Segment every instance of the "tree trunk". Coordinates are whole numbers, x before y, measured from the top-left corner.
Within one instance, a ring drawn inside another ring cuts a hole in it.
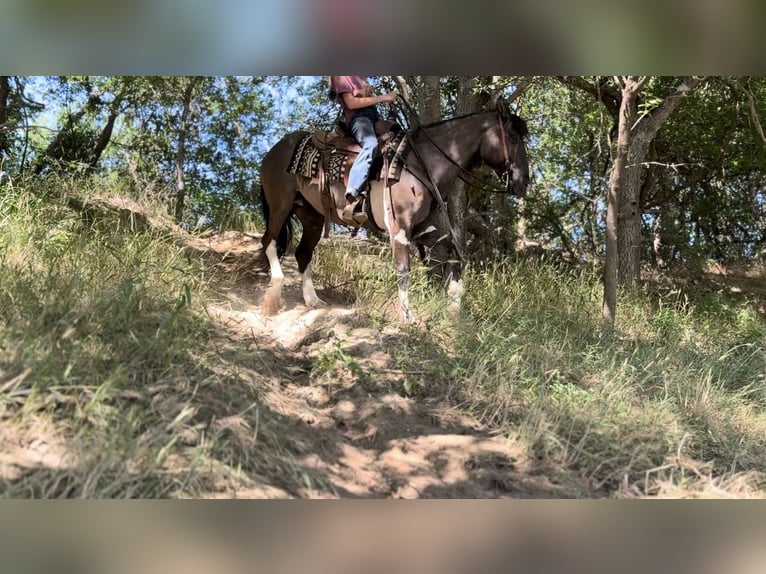
[[[459,178],[447,192],[448,217],[455,234],[455,242],[462,253],[466,243],[466,226],[468,185]],[[474,94],[474,89],[476,85],[476,77],[460,76],[459,80],[456,103],[456,114],[466,114],[476,111],[482,107],[483,101]]]
[[[110,107],[110,113],[106,123],[93,150],[89,163],[90,168],[93,170],[97,167],[99,160],[110,141],[116,119],[119,115],[119,108],[124,97],[124,93],[120,93],[116,97]]]
[[[10,97],[11,90],[10,85],[10,76],[0,76],[0,163],[3,157],[9,153],[8,144],[7,132],[2,129],[7,121],[8,113],[8,104]]]
[[[618,119],[618,136],[607,200],[606,237],[606,247],[604,277],[604,293],[602,307],[602,321],[609,329],[614,326],[616,314],[616,297],[618,282],[618,272],[623,249],[629,248],[631,235],[619,236],[620,225],[629,220],[619,210],[632,205],[633,199],[630,192],[626,187],[633,184],[638,172],[638,166],[630,166],[631,129],[634,124],[637,111],[637,97],[647,78],[624,77],[619,80],[622,90]],[[637,205],[633,211],[639,212]],[[629,209],[626,215],[631,214]]]
[[[617,117],[617,143],[610,181],[607,203],[606,255],[604,275],[604,297],[602,307],[602,320],[610,327],[614,325],[616,310],[616,297],[617,285],[633,285],[640,277],[641,230],[642,207],[640,202],[644,173],[644,166],[652,143],[663,123],[680,104],[683,96],[705,81],[706,77],[681,77],[675,89],[662,100],[660,104],[637,119],[637,98],[649,77],[616,77],[616,82],[620,89],[619,93],[601,81],[597,86],[579,78],[563,78],[564,83],[588,92],[599,99],[612,111],[614,101],[619,99],[619,109]]]
[[[431,123],[436,122],[442,119],[441,108],[440,76],[422,76],[421,98],[420,101],[422,105],[421,117],[424,123]]]
[[[176,162],[176,179],[177,187],[174,216],[177,223],[182,221],[185,204],[186,189],[185,174],[184,168],[186,155],[186,139],[188,134],[190,121],[192,97],[198,78],[194,77],[189,80],[183,92],[182,101],[182,112],[178,132],[178,138]]]
[[[441,120],[441,103],[440,76],[395,76],[394,79],[402,96],[412,107],[417,112],[417,117],[407,117],[408,122],[414,127],[415,124],[425,124]]]
[[[621,180],[617,197],[618,202],[617,227],[617,240],[618,264],[617,279],[619,286],[633,287],[640,278],[640,268],[642,216],[640,204],[640,192],[642,184],[643,163],[645,159],[640,142],[629,140],[625,161],[622,169]],[[633,109],[628,126],[633,125],[636,115],[635,111],[636,102],[634,97],[630,103]],[[620,139],[623,135],[621,125],[618,140],[618,149],[620,146]],[[628,121],[627,117],[621,115],[620,122]]]
[[[618,277],[619,285],[632,286],[640,280],[642,212],[640,199],[646,171],[645,163],[650,153],[651,145],[664,122],[680,104],[685,95],[704,81],[705,77],[682,77],[675,90],[664,99],[661,104],[643,115],[637,120],[633,118],[630,125],[628,160],[625,180],[621,191],[618,227],[618,239],[620,258]]]

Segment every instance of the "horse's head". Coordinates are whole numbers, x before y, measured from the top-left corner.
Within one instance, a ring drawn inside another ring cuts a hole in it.
[[[498,120],[496,127],[489,130],[482,152],[482,159],[494,170],[505,186],[505,191],[520,197],[525,197],[530,183],[529,168],[527,158],[525,140],[528,135],[527,125],[523,119],[510,112],[508,105],[501,97],[497,103]]]

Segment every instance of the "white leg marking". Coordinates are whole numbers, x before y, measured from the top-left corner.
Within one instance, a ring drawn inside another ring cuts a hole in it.
[[[407,238],[406,233],[404,229],[400,229],[396,234],[393,239],[398,242],[400,244],[405,246],[409,246],[410,242]]]
[[[277,313],[280,309],[282,305],[281,292],[284,276],[277,254],[275,242],[271,240],[265,251],[270,265],[271,277],[270,285],[263,297],[261,304],[261,308],[266,315],[272,315]]]
[[[283,280],[284,276],[277,254],[276,242],[272,239],[266,248],[265,252],[269,262],[271,275],[272,283]]]
[[[448,306],[448,311],[452,314],[457,314],[460,309],[462,296],[464,291],[462,280],[454,281],[456,280],[450,280],[447,288]]]
[[[403,319],[407,322],[409,315],[409,303],[408,290],[400,288],[398,290],[398,296],[401,314]]]
[[[312,308],[319,306],[326,305],[324,301],[317,296],[312,278],[311,267],[310,262],[302,275],[302,290],[304,301],[307,307]]]
[[[408,291],[399,287],[398,291],[399,299],[400,313],[403,321],[409,323],[416,323],[419,319],[417,314],[414,310],[410,308],[409,301]]]

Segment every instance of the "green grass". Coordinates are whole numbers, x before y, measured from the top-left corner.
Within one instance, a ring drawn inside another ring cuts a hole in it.
[[[170,235],[149,230],[139,232],[108,218],[83,217],[66,199],[79,191],[76,183],[51,179],[40,184],[4,185],[0,199],[0,440],[26,442],[43,439],[59,455],[58,462],[28,467],[20,474],[0,479],[0,491],[6,497],[145,497],[194,496],[277,476],[294,485],[322,486],[322,476],[307,475],[281,439],[287,420],[265,408],[258,393],[278,376],[280,358],[255,342],[232,341],[218,333],[206,310],[211,272]],[[619,296],[616,334],[600,331],[601,284],[596,271],[567,265],[511,259],[467,266],[461,317],[449,318],[444,297],[413,256],[411,300],[424,322],[404,327],[390,347],[390,368],[403,373],[399,392],[416,398],[442,397],[477,416],[491,430],[523,441],[539,472],[552,476],[574,476],[603,496],[763,496],[766,491],[766,326],[760,301],[713,290],[686,290],[655,286]],[[396,281],[388,244],[335,240],[321,242],[313,267],[317,286],[365,313],[374,327],[396,321]],[[309,376],[318,385],[339,369],[359,377],[362,369],[338,344],[314,361]],[[120,184],[107,182],[87,184],[83,195],[122,193]]]
[[[722,483],[736,490],[732,494],[762,495],[766,479],[766,324],[754,301],[735,303],[720,293],[624,293],[620,296],[617,336],[600,333],[601,284],[592,270],[546,263],[511,260],[468,268],[465,277],[466,294],[461,318],[454,323],[439,317],[402,340],[396,352],[398,366],[406,372],[404,392],[419,395],[444,396],[470,409],[495,431],[523,438],[543,471],[574,473],[604,495],[627,496],[670,493],[688,496],[721,494]],[[381,281],[380,290],[393,297],[390,285]],[[438,294],[431,294],[433,307],[443,298]]]
[[[0,426],[4,439],[22,443],[38,441],[55,445],[55,463],[28,466],[0,480],[0,493],[7,497],[147,497],[190,496],[213,491],[228,480],[247,486],[249,473],[270,465],[292,465],[289,454],[276,452],[279,444],[261,408],[252,378],[253,360],[261,371],[270,359],[215,335],[214,325],[204,310],[209,280],[201,263],[171,236],[152,231],[131,233],[106,211],[101,218],[83,217],[67,203],[73,190],[52,194],[49,187],[70,185],[51,180],[42,184],[6,187],[0,194]],[[234,426],[221,422],[235,419],[240,421]]]

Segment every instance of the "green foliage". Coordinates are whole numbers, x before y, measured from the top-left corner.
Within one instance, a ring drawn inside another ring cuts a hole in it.
[[[8,121],[44,127],[3,132],[9,153],[0,167],[13,177],[31,170],[76,174],[117,172],[131,182],[133,197],[152,197],[172,212],[176,187],[177,148],[184,89],[193,83],[184,167],[187,199],[183,217],[184,226],[248,226],[247,215],[259,207],[252,191],[257,184],[259,163],[266,150],[289,130],[328,128],[338,113],[337,105],[327,100],[325,77],[279,76],[251,77],[135,77],[72,76],[56,78],[12,78],[8,110]],[[725,262],[762,259],[766,217],[762,178],[766,162],[762,117],[766,117],[766,82],[756,77],[722,77],[711,79],[687,95],[683,104],[665,121],[650,150],[640,202],[644,214],[643,261],[663,265],[709,259]],[[527,87],[513,104],[530,126],[529,156],[534,182],[521,215],[514,201],[487,188],[472,195],[470,207],[494,233],[482,239],[492,254],[507,255],[513,250],[519,218],[523,216],[525,238],[568,253],[581,260],[597,261],[603,256],[605,205],[611,159],[616,108],[618,90],[611,77],[581,77],[597,92],[589,93],[567,78],[476,77],[475,92],[487,97],[495,90],[510,92],[522,83]],[[638,112],[641,117],[654,113],[679,82],[677,77],[650,77],[641,95]],[[445,116],[454,113],[464,77],[440,77],[441,107]],[[99,153],[99,141],[108,135],[106,128],[111,117],[117,117],[107,146]],[[388,89],[396,87],[392,76],[373,77],[373,83]]]
[[[645,199],[648,211],[657,213],[666,220],[660,229],[664,244],[675,247],[675,256],[685,259],[695,256],[726,262],[762,258],[762,245],[766,223],[766,206],[761,189],[761,174],[766,166],[766,145],[757,131],[757,121],[766,114],[766,103],[763,83],[754,78],[717,78],[689,96],[688,105],[682,106],[670,119],[657,146],[657,155],[671,167],[661,167],[655,175],[655,185]]]
[[[344,345],[339,339],[335,338],[335,334],[331,332],[331,343],[328,344],[326,351],[320,354],[313,363],[311,375],[313,379],[317,381],[321,384],[341,384],[341,380],[347,372],[353,379],[365,379],[368,375],[357,361],[344,349]]]
[[[589,95],[567,87],[551,78],[534,83],[526,92],[523,101],[523,115],[528,122],[532,137],[529,148],[529,162],[534,174],[534,187],[527,200],[526,216],[528,236],[557,248],[571,250],[579,256],[593,257],[602,253],[603,233],[610,152],[609,133],[612,127],[612,120],[607,111]]]

